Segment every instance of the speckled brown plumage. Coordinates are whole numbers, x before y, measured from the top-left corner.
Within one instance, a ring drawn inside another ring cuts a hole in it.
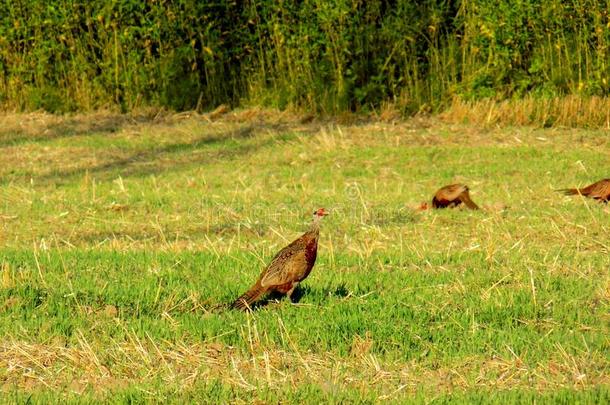
[[[469,208],[475,210],[480,209],[471,199],[469,195],[469,189],[466,185],[460,184],[451,184],[443,187],[436,192],[432,200],[432,208],[449,208],[456,207],[463,203]]]
[[[285,294],[290,298],[299,282],[303,281],[310,273],[316,261],[321,218],[328,214],[323,208],[316,211],[310,229],[300,237],[278,252],[259,277],[255,284],[245,293],[234,301],[230,307],[236,309],[247,310],[257,300],[267,293],[274,292]]]
[[[603,179],[588,186],[583,188],[575,188],[556,190],[563,193],[566,195],[581,195],[597,200],[607,203],[610,199],[610,179]]]

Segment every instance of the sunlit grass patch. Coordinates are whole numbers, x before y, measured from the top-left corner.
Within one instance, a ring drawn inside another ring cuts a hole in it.
[[[82,121],[68,138],[36,137],[3,144],[0,162],[0,368],[4,393],[21,402],[30,393],[35,401],[56,400],[189,400],[207,397],[210,401],[317,402],[337,398],[347,401],[424,401],[492,402],[517,401],[519,396],[549,403],[557,400],[599,402],[608,396],[610,281],[607,207],[589,200],[557,194],[553,189],[582,185],[607,176],[609,138],[599,132],[518,127],[487,129],[420,119],[406,122],[362,122],[352,125],[315,121],[306,125],[290,116],[239,112],[216,121],[197,115],[133,122],[121,116],[116,131],[105,133]],[[332,211],[322,227],[318,263],[302,286],[298,303],[272,301],[252,314],[226,310],[226,305],[249,285],[276,252],[306,229],[312,211],[322,206]],[[481,211],[451,210],[420,212],[413,210],[440,186],[454,182],[467,183]],[[43,133],[47,123],[43,121],[28,131]],[[59,127],[72,124],[53,117]]]

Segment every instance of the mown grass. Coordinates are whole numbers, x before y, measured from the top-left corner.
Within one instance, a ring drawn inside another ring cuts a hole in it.
[[[610,142],[605,131],[471,127],[421,119],[395,123],[363,122],[348,124],[321,122],[302,124],[288,114],[245,111],[214,121],[200,115],[80,116],[63,118],[38,114],[3,116],[0,137],[0,256],[2,274],[0,296],[0,376],[4,393],[14,402],[59,400],[126,402],[203,400],[207,402],[372,402],[389,401],[490,403],[494,402],[599,403],[608,402],[610,275],[608,207],[578,198],[563,197],[552,189],[586,184],[606,176]],[[306,228],[310,212],[322,205],[334,212],[324,222],[318,263],[301,290],[297,305],[272,302],[251,314],[225,310],[225,305],[246,289],[274,253]],[[466,182],[483,211],[416,212],[412,209],[440,186],[455,181]]]

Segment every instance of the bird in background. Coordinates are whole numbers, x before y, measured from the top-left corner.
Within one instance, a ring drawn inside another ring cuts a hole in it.
[[[556,190],[566,195],[580,195],[607,203],[610,201],[610,179],[603,179],[583,188],[572,188]]]
[[[298,284],[309,275],[316,261],[321,219],[329,213],[323,207],[313,212],[313,220],[308,231],[278,252],[261,274],[256,282],[251,288],[232,303],[231,308],[242,310],[250,310],[252,304],[267,293],[276,292],[287,295],[290,299]]]
[[[451,208],[460,206],[462,203],[470,209],[477,210],[480,208],[470,198],[468,186],[461,184],[453,184],[442,187],[438,190],[433,197],[432,202],[432,208],[436,209],[445,208]],[[423,202],[420,206],[420,210],[430,209],[427,202]]]

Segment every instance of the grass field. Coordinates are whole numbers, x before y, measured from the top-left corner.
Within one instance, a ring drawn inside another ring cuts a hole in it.
[[[404,122],[299,122],[298,117],[266,111],[242,111],[216,121],[200,115],[141,114],[127,117],[101,113],[87,116],[9,115],[0,116],[0,380],[5,401],[37,403],[67,399],[76,402],[173,402],[316,403],[323,402],[508,403],[602,403],[610,401],[610,208],[579,197],[563,197],[553,189],[587,184],[609,176],[610,140],[607,130],[490,128],[451,124],[432,119],[415,119]],[[302,286],[298,303],[272,302],[251,314],[223,309],[251,284],[274,253],[306,229],[312,211],[323,206],[333,211],[323,222],[318,263]],[[417,212],[412,209],[442,185],[462,181],[470,186],[472,199],[486,209],[479,212],[456,210]]]

